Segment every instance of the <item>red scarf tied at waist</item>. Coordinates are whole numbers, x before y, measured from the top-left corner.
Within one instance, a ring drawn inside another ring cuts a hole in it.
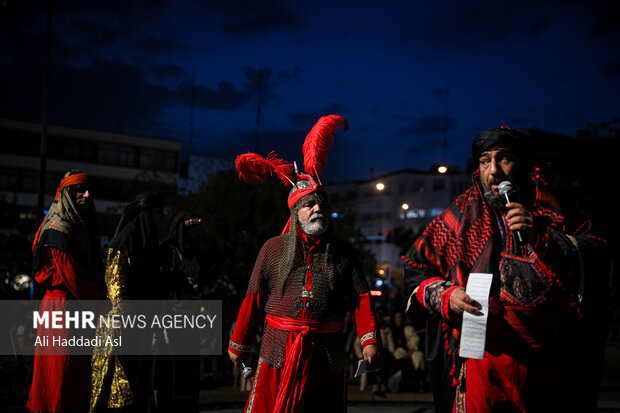
[[[310,340],[305,340],[309,333],[321,334],[338,332],[343,329],[344,321],[320,322],[313,320],[274,316],[267,314],[266,321],[271,327],[280,330],[298,333],[286,358],[286,362],[282,374],[273,413],[283,413],[296,411],[300,404],[308,375],[312,353],[312,344]]]

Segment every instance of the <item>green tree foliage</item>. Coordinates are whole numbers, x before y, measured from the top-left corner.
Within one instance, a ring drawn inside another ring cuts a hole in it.
[[[266,183],[259,185],[249,185],[239,180],[236,171],[221,171],[209,178],[209,182],[200,192],[187,196],[178,196],[167,198],[168,216],[164,224],[166,228],[177,213],[182,210],[199,213],[203,221],[201,239],[201,245],[208,258],[209,268],[212,278],[211,282],[219,286],[213,295],[224,301],[224,305],[237,309],[243,299],[256,258],[265,241],[280,234],[290,215],[287,204],[287,198],[290,187],[285,187],[276,179],[269,179]],[[367,274],[374,273],[376,265],[374,255],[363,246],[359,231],[354,228],[353,221],[354,214],[344,214],[344,218],[333,219],[335,236],[352,242]]]
[[[198,193],[187,196],[179,196],[168,199],[167,204],[170,210],[168,216],[169,221],[181,210],[199,213],[203,221],[201,239],[201,246],[207,255],[213,283],[219,282],[223,301],[231,300],[231,305],[238,305],[243,297],[259,250],[265,241],[281,232],[289,216],[286,200],[288,189],[274,179],[260,185],[249,185],[239,180],[236,171],[221,171],[209,178],[209,183]]]
[[[364,272],[367,277],[376,273],[376,266],[377,264],[375,254],[365,247],[363,237],[359,229],[355,227],[355,212],[354,207],[350,205],[342,206],[341,205],[339,217],[332,219],[334,237],[351,242],[361,262]]]

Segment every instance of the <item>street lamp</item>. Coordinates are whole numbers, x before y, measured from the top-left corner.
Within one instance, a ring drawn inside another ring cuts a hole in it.
[[[376,184],[376,189],[379,191],[381,191],[385,189],[385,185],[382,183],[380,182]]]
[[[409,205],[407,203],[403,203],[401,206],[401,207],[403,210],[407,210],[409,209]]]
[[[442,165],[438,167],[437,170],[440,174],[442,174],[446,173],[448,168],[445,166]]]

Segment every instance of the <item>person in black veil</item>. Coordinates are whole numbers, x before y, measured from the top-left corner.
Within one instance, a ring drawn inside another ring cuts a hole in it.
[[[169,289],[168,299],[181,301],[173,307],[180,313],[184,312],[183,300],[205,299],[205,292],[206,267],[203,261],[204,255],[199,248],[201,224],[201,218],[196,214],[183,211],[177,214],[171,224],[169,235],[160,245],[160,254],[163,280]],[[185,412],[198,412],[198,407],[200,364],[200,357],[189,355],[175,355],[171,345],[167,345],[175,340],[184,340],[175,331],[167,330],[165,340],[159,340],[158,352],[155,362],[155,389],[158,411],[164,412],[181,409]]]
[[[189,299],[204,298],[206,277],[205,264],[199,247],[201,222],[199,215],[183,211],[177,214],[171,224],[169,235],[160,245],[160,254],[162,265],[162,271],[165,283],[170,286],[170,299]]]
[[[126,279],[129,297],[133,300],[147,299],[152,300],[167,298],[167,291],[162,285],[160,275],[160,262],[158,257],[159,243],[159,231],[158,227],[162,220],[164,215],[163,211],[164,199],[161,194],[154,192],[145,192],[137,195],[135,199],[127,206],[117,226],[111,248],[129,258],[131,262],[129,275]]]
[[[109,298],[113,304],[110,314],[123,314],[128,300],[152,300],[163,299],[167,297],[160,274],[158,257],[159,239],[158,224],[163,216],[163,197],[154,191],[138,194],[132,202],[127,205],[116,229],[113,241],[107,255],[105,280]],[[153,401],[152,376],[153,357],[149,356],[128,356],[115,354],[113,348],[104,346],[95,348],[92,365],[90,411],[104,411],[110,409],[142,412],[149,411],[149,404]],[[127,340],[143,340],[146,346],[150,343],[151,337],[127,337]],[[112,331],[101,331],[97,334],[112,334]]]

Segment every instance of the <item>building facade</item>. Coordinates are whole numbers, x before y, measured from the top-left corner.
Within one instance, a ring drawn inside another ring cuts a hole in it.
[[[129,201],[142,191],[156,191],[166,195],[175,195],[177,190],[181,144],[178,140],[97,131],[57,126],[48,126],[48,135],[44,207],[49,206],[64,173],[71,169],[82,169],[90,175],[93,183],[92,190],[101,220],[104,234],[114,225],[118,215]],[[5,229],[20,224],[14,220],[25,221],[37,220],[37,209],[39,184],[41,124],[0,119],[0,139],[2,146],[0,157],[0,202],[3,210],[1,227]]]
[[[345,218],[347,214],[352,214],[354,225],[360,232],[366,246],[375,256],[378,266],[377,273],[396,285],[401,285],[403,276],[401,256],[402,252],[397,238],[406,233],[409,239],[414,239],[434,217],[438,215],[461,193],[471,185],[471,172],[449,171],[442,174],[434,168],[430,171],[422,171],[410,169],[402,170],[367,180],[361,181],[338,183],[328,185],[332,218],[336,220]]]

